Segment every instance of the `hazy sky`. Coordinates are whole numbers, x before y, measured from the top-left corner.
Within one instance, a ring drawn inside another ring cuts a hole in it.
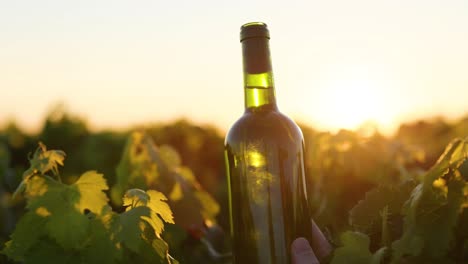
[[[434,115],[445,115],[453,119],[468,113],[468,0],[360,1],[202,1],[102,1],[0,1],[0,124],[15,118],[23,128],[33,129],[41,124],[52,103],[65,102],[71,111],[87,118],[93,127],[122,127],[150,121],[164,121],[183,116],[198,122],[211,123],[225,130],[243,113],[241,48],[238,37],[241,24],[252,21],[265,21],[270,28],[272,56],[279,107],[284,112],[297,120],[310,122],[313,126],[324,129],[351,128],[368,119],[374,119],[385,129],[393,129],[396,122]]]

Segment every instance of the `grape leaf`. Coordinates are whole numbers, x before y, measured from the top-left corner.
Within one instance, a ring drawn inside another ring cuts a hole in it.
[[[50,236],[53,238],[65,249],[80,248],[81,244],[84,242],[88,235],[89,219],[84,215],[77,211],[68,197],[63,200],[57,200],[56,204],[51,205],[50,208],[51,214],[46,224],[46,228]]]
[[[154,239],[151,245],[157,253],[160,258],[164,260],[167,259],[168,259],[168,245],[164,240],[157,238],[155,239]]]
[[[444,176],[445,174],[449,172],[449,169],[456,170],[468,157],[468,141],[457,138],[452,141],[446,148],[444,152],[437,161],[431,168],[424,177],[424,183],[423,187],[425,191],[429,191],[432,187],[433,182],[440,177]]]
[[[131,188],[146,189],[156,189],[162,192],[165,196],[170,198],[168,202],[174,214],[174,219],[177,224],[182,226],[187,230],[196,227],[203,227],[205,220],[208,219],[215,223],[215,218],[219,211],[219,205],[207,192],[203,190],[193,174],[189,169],[181,165],[181,160],[179,155],[173,148],[166,146],[156,147],[150,136],[141,132],[135,132],[129,138],[126,145],[125,150],[117,170],[117,182],[112,191],[115,197],[125,189]]]
[[[129,189],[125,194],[123,198],[123,206],[126,207],[126,211],[130,210],[133,208],[140,206],[146,206],[150,198],[148,194],[144,191],[140,189]]]
[[[83,263],[83,262],[78,254],[74,254],[66,251],[56,243],[50,239],[42,239],[29,251],[25,258],[24,264],[37,264],[56,263],[79,264]]]
[[[371,235],[373,230],[378,230],[381,223],[381,216],[379,213],[386,207],[388,207],[388,214],[393,215],[400,215],[401,208],[410,195],[416,183],[408,181],[396,186],[386,185],[381,185],[367,192],[364,199],[358,202],[350,211],[349,221],[352,226],[359,231]]]
[[[79,201],[81,195],[76,190],[66,185],[59,183],[48,177],[33,176],[27,184],[26,192],[28,199],[27,207],[31,210],[36,211],[40,208],[44,208],[48,212],[47,219],[45,226],[47,233],[66,249],[79,247],[80,243],[85,239],[87,234],[88,220],[85,215],[82,214],[77,210],[76,205]]]
[[[161,179],[160,173],[168,173],[169,169],[158,155],[150,156],[149,149],[153,147],[151,140],[142,132],[134,132],[129,137],[125,146],[123,154],[116,171],[117,175],[116,185],[112,189],[114,201],[114,203],[120,205],[122,196],[117,194],[123,194],[127,189],[134,188],[140,189],[155,188],[165,193],[172,188],[174,182]],[[165,190],[158,187],[166,188]]]
[[[38,172],[43,175],[47,172],[51,170],[54,174],[58,174],[58,165],[63,166],[63,161],[66,155],[63,151],[59,150],[47,150],[46,146],[40,142],[38,147],[35,152],[32,159],[30,159],[30,167],[22,176],[25,177],[32,175]]]
[[[86,244],[81,254],[85,260],[85,263],[95,264],[108,263],[114,263],[118,262],[120,263],[123,257],[123,251],[122,251],[115,235],[118,230],[114,228],[118,225],[115,224],[118,218],[118,215],[111,211],[100,215],[100,217],[92,219],[90,226],[90,235]],[[105,251],[105,255],[101,253]]]
[[[91,171],[83,174],[79,180],[70,186],[59,183],[47,176],[42,177],[38,176],[34,176],[27,182],[26,193],[28,200],[27,207],[31,210],[36,210],[43,207],[48,212],[47,219],[45,226],[50,236],[56,240],[60,245],[67,249],[80,247],[88,235],[89,220],[84,214],[84,210],[88,209],[95,214],[99,214],[104,206],[107,205],[107,198],[101,190],[107,188],[101,174]]]
[[[466,182],[457,170],[460,165],[467,159],[467,146],[468,142],[466,140],[456,139],[449,144],[444,152],[436,163],[424,176],[422,182],[413,190],[409,200],[405,204],[405,215],[404,232],[401,238],[392,244],[393,253],[393,263],[397,262],[402,257],[407,255],[416,257],[422,255],[431,258],[441,258],[446,255],[454,236],[453,232],[462,206],[465,199],[464,194],[464,189],[466,186]]]
[[[27,208],[33,210],[34,210],[44,205],[42,199],[49,198],[52,196],[46,194],[49,192],[55,193],[60,191],[63,186],[48,176],[42,177],[35,175],[30,178],[25,185],[25,196],[27,199]],[[47,204],[47,200],[45,203]]]
[[[132,251],[144,259],[150,260],[154,263],[155,256],[157,256],[156,261],[161,261],[159,263],[171,263],[167,245],[161,238],[161,234],[164,228],[164,222],[170,223],[174,223],[171,210],[166,202],[167,198],[162,193],[152,190],[145,192],[139,189],[129,189],[126,193],[123,199],[123,205],[126,206],[126,211],[119,216],[119,231],[118,236],[120,241]],[[152,252],[157,253],[154,256]],[[152,251],[148,247],[153,249]]]
[[[51,170],[56,175],[58,175],[58,165],[63,166],[63,161],[66,155],[63,151],[59,150],[47,150],[46,146],[40,142],[38,147],[35,152],[33,156],[29,161],[31,166],[23,174],[23,179],[13,194],[13,199],[17,195],[25,190],[26,184],[31,177],[37,174],[45,175],[45,173]]]
[[[127,211],[137,207],[144,206],[149,208],[149,215],[142,215],[141,218],[150,224],[153,228],[155,232],[156,237],[160,237],[160,235],[164,228],[164,224],[162,220],[168,223],[174,223],[171,209],[166,202],[167,198],[162,193],[152,190],[145,192],[139,189],[132,189],[127,191],[124,197],[123,205],[127,207]]]
[[[371,253],[369,249],[370,241],[369,237],[363,233],[350,231],[346,231],[339,237],[343,245],[334,251],[332,261],[331,259],[331,264],[350,264],[357,263],[355,264],[370,263],[379,263],[383,260],[385,248],[381,248],[374,254]]]
[[[171,246],[171,253],[176,255],[177,256],[183,255],[184,247],[184,243],[188,240],[186,240],[188,237],[188,233],[181,226],[177,225],[168,225],[166,228],[166,233],[165,231],[162,235],[163,239]],[[182,258],[181,261],[183,261]]]
[[[434,210],[432,214],[420,215],[417,219],[417,228],[421,230],[422,236],[424,239],[424,243],[423,254],[432,258],[438,258],[446,255],[450,247],[450,244],[454,237],[454,229],[456,225],[462,204],[464,199],[463,194],[463,187],[467,184],[460,180],[453,180],[448,183],[448,193],[444,204]]]
[[[149,214],[149,208],[141,206],[132,209],[125,212],[120,215],[120,222],[121,228],[120,239],[127,247],[135,252],[138,252],[141,243],[143,243],[142,236],[143,227],[142,226],[142,221],[141,217]]]
[[[92,171],[85,172],[75,183],[68,185],[62,183],[45,174],[49,170],[55,171],[61,163],[60,152],[48,152],[45,146],[41,145],[33,159],[31,170],[25,174],[22,184],[27,202],[26,206],[28,211],[18,223],[16,229],[11,238],[2,252],[12,259],[24,263],[117,263],[124,262],[159,263],[172,263],[172,259],[168,253],[168,246],[160,237],[164,227],[164,222],[173,223],[172,212],[166,202],[167,199],[164,194],[154,191],[129,190],[123,199],[128,209],[120,215],[113,212],[107,203],[108,199],[103,191],[108,189],[106,182],[102,174]]]
[[[102,174],[100,174],[95,171],[88,171],[81,175],[81,177],[70,187],[76,189],[79,194],[79,200],[76,206],[79,211],[82,212],[87,209],[96,214],[100,214],[103,207],[108,204],[108,199],[106,195],[103,191],[108,189],[106,182]]]
[[[34,212],[28,212],[22,216],[17,223],[14,231],[11,236],[11,240],[6,243],[2,253],[6,255],[13,260],[18,261],[24,261],[24,257],[29,250],[35,245],[37,244],[40,239],[45,233],[43,228],[42,228],[46,221],[46,218],[39,215]]]
[[[173,216],[170,208],[166,202],[167,200],[166,196],[163,193],[152,190],[148,190],[147,193],[150,198],[148,203],[147,205],[152,211],[157,213],[165,222],[174,224]]]
[[[120,227],[117,229],[121,231],[118,234],[118,240],[124,243],[125,246],[134,252],[138,254],[140,248],[145,241],[143,239],[142,232],[143,234],[145,222],[143,221],[142,216],[149,216],[150,212],[149,208],[145,206],[138,206],[126,211],[119,216],[119,223]]]

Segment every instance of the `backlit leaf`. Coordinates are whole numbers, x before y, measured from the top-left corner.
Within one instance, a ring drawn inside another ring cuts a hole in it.
[[[79,200],[76,205],[79,211],[82,212],[87,209],[96,214],[100,214],[103,207],[108,204],[108,199],[106,195],[103,191],[108,189],[106,182],[102,174],[100,174],[95,171],[88,171],[81,176],[71,187],[76,187],[79,193]]]
[[[164,229],[164,225],[163,221],[169,223],[174,223],[171,209],[165,201],[168,199],[162,193],[152,190],[145,192],[139,189],[131,189],[126,192],[124,199],[123,205],[127,206],[126,211],[139,207],[145,207],[149,208],[149,215],[143,215],[140,217],[153,227],[156,237],[160,237],[161,233]]]
[[[464,190],[466,183],[460,174],[457,169],[467,158],[466,152],[467,144],[467,140],[456,139],[449,145],[436,163],[423,178],[422,183],[415,188],[405,206],[405,215],[404,232],[400,239],[393,242],[392,247],[394,253],[392,259],[395,264],[404,256],[423,256],[434,259],[443,258],[447,253],[454,238],[454,229],[456,225],[458,217],[465,199]]]
[[[216,215],[219,213],[219,204],[214,200],[210,194],[203,190],[191,170],[181,165],[180,155],[171,147],[167,146],[156,147],[151,137],[144,133],[140,132],[135,132],[129,138],[126,145],[124,153],[118,167],[118,173],[117,184],[114,186],[113,193],[120,193],[117,189],[121,190],[133,188],[142,189],[155,189],[161,192],[165,197],[169,197],[168,203],[172,210],[176,224],[183,226],[187,230],[194,227],[202,228],[206,219],[210,220],[214,223]],[[158,220],[153,220],[152,223],[155,227],[159,228]],[[166,217],[160,214],[163,219],[170,223],[169,216]]]
[[[58,174],[58,165],[64,166],[62,165],[66,155],[63,151],[59,150],[48,150],[44,144],[40,143],[39,142],[39,146],[35,152],[32,159],[30,161],[30,168],[22,176],[26,177],[35,173],[39,173],[43,175],[47,172],[51,170],[54,174]]]
[[[163,193],[152,190],[148,190],[147,193],[149,195],[150,199],[148,205],[152,211],[156,212],[165,222],[174,224],[173,217],[173,216],[170,208],[167,203],[167,199],[165,195]]]

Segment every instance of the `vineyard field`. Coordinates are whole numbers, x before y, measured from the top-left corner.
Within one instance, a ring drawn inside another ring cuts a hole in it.
[[[85,121],[69,113],[61,112],[47,116],[40,133],[27,134],[13,123],[0,130],[0,263],[230,263],[229,215],[227,205],[227,188],[223,156],[223,134],[214,127],[197,125],[185,120],[149,125],[144,128],[130,128],[126,131],[92,131]],[[327,260],[331,263],[468,263],[468,117],[450,122],[440,119],[421,120],[402,125],[393,136],[385,136],[376,131],[364,134],[355,131],[341,130],[336,133],[322,132],[301,124],[306,144],[306,172],[311,211],[315,221],[335,248]]]

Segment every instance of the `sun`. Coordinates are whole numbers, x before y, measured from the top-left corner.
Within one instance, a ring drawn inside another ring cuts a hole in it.
[[[393,121],[392,113],[392,109],[388,104],[387,89],[383,83],[380,84],[370,78],[364,78],[355,76],[350,78],[343,78],[330,81],[320,94],[320,98],[322,113],[322,120],[328,127],[351,129],[357,129],[366,122],[371,122],[382,128],[386,129]]]

